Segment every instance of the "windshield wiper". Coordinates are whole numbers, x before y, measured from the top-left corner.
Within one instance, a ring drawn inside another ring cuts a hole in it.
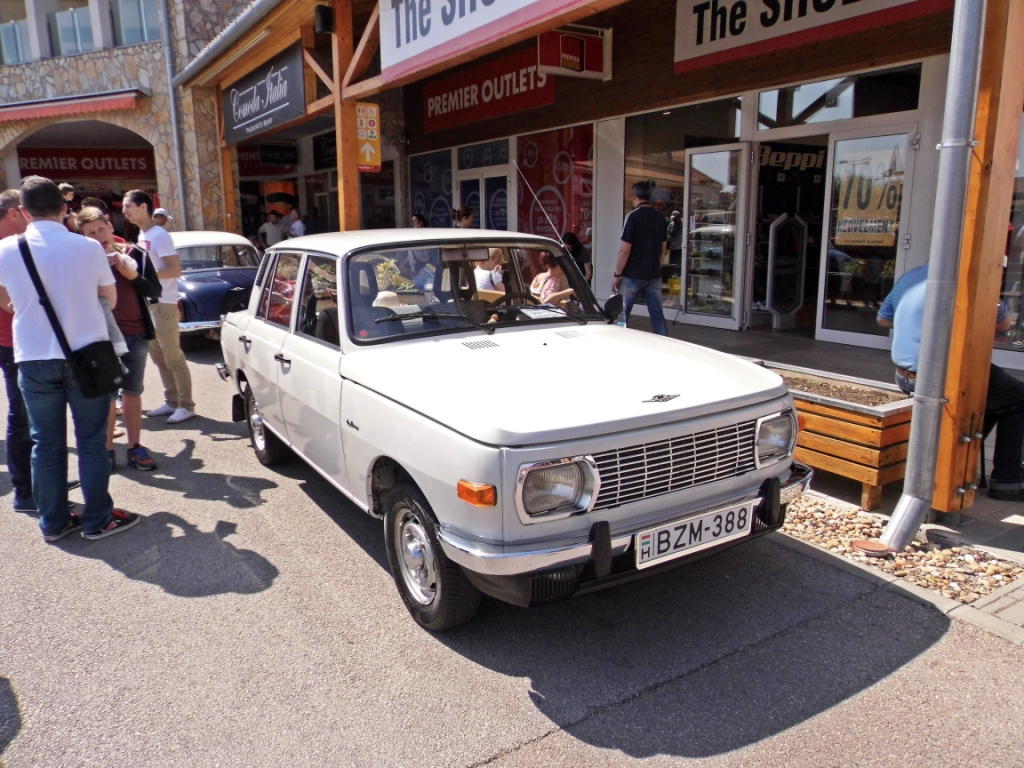
[[[452,319],[461,321],[464,324],[486,331],[489,335],[494,333],[496,325],[476,322],[456,313],[443,313],[425,312],[421,311],[407,314],[396,314],[378,318],[375,319],[375,323],[398,321],[413,319]]]

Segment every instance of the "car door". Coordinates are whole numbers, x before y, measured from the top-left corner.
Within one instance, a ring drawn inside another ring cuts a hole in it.
[[[290,331],[295,305],[296,280],[299,272],[301,253],[278,252],[262,286],[256,317],[259,322],[250,325],[245,334],[247,352],[245,370],[264,424],[285,441],[290,442],[286,421],[283,413],[279,385],[280,373],[288,368],[282,350]]]
[[[283,414],[292,448],[328,478],[344,489],[348,487],[348,480],[341,439],[340,418],[342,380],[339,371],[340,345],[337,293],[337,258],[327,255],[308,253],[301,282],[301,288],[295,307],[294,331],[285,338],[281,353],[283,360],[277,379]]]

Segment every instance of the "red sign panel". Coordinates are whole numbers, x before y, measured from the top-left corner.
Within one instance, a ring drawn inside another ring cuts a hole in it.
[[[538,63],[540,72],[588,78],[601,79],[605,78],[604,40],[603,36],[567,31],[555,30],[538,35]]]
[[[555,99],[554,79],[538,71],[536,50],[529,48],[485,64],[465,68],[452,75],[428,82],[424,87],[424,128],[427,133],[554,103]]]
[[[130,179],[155,180],[157,176],[152,148],[29,148],[18,148],[19,170],[22,176],[39,175],[57,180],[72,179]]]

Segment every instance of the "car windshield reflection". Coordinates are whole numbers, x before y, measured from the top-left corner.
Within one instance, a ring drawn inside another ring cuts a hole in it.
[[[466,246],[410,248],[356,253],[346,261],[346,292],[351,336],[356,342],[383,341],[476,328],[491,333],[497,328],[544,322],[583,322],[601,317],[593,298],[567,254],[537,247],[475,245]]]

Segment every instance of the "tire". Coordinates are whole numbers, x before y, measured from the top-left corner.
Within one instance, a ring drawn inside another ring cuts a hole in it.
[[[247,422],[251,444],[260,463],[267,466],[283,462],[290,456],[290,450],[277,436],[263,426],[257,403],[250,387],[246,386],[244,396]]]
[[[448,630],[468,621],[475,615],[482,595],[469,581],[458,566],[447,558],[440,545],[435,531],[436,521],[422,492],[410,482],[399,482],[385,496],[385,542],[391,572],[402,599],[414,620],[425,629],[437,632]]]

